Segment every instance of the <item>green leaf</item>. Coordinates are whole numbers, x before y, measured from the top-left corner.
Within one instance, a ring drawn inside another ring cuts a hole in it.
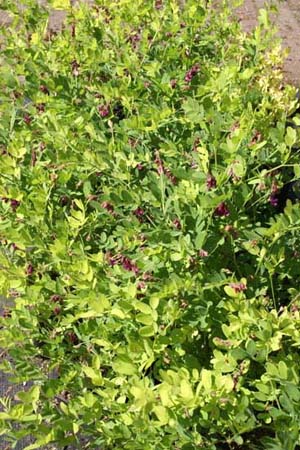
[[[203,118],[203,117],[204,112],[202,104],[196,100],[189,97],[183,104],[183,109],[188,120],[192,122],[192,123],[196,123],[200,122]]]
[[[152,326],[145,326],[139,329],[139,332],[140,336],[145,337],[149,337],[155,335],[156,332],[154,326],[153,328],[153,324]]]
[[[136,367],[131,361],[128,357],[122,356],[123,357],[120,356],[113,361],[112,366],[113,370],[118,373],[126,375],[132,375],[136,373],[137,372],[137,368]]]
[[[285,140],[286,145],[291,148],[296,142],[297,138],[296,130],[291,127],[287,127],[286,133]]]
[[[157,405],[158,406],[154,406],[153,411],[157,417],[160,423],[160,425],[165,425],[168,423],[169,419],[169,415],[166,407]]]

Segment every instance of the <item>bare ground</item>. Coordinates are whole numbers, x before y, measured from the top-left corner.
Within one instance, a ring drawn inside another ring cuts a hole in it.
[[[279,29],[279,35],[282,39],[283,47],[288,48],[290,52],[284,64],[285,81],[300,87],[300,0],[286,0],[278,5],[278,15],[274,17],[274,25]],[[257,23],[258,10],[264,6],[264,0],[245,0],[244,5],[238,11],[243,27],[247,31],[251,31]]]

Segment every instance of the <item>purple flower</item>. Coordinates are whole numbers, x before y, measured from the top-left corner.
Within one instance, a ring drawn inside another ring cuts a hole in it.
[[[20,201],[19,201],[15,199],[11,199],[10,201],[10,205],[13,211],[15,212],[16,210],[20,205]]]
[[[173,221],[173,224],[176,229],[180,230],[181,228],[181,224],[179,219],[177,218],[176,217]]]
[[[30,125],[32,121],[32,118],[31,117],[27,112],[24,116],[24,122],[28,125]]]
[[[138,163],[136,167],[139,171],[142,171],[144,167],[143,166],[141,163]]]
[[[177,84],[177,80],[175,79],[171,79],[170,81],[170,85],[173,90],[175,88]]]
[[[108,105],[99,105],[98,107],[98,111],[101,117],[103,118],[109,115],[110,112],[109,107]]]
[[[38,103],[37,105],[36,103],[36,108],[39,113],[41,113],[45,112],[45,105],[46,107],[45,103]]]
[[[137,285],[137,289],[140,290],[142,290],[146,288],[146,283],[142,281],[140,281]]]
[[[61,311],[61,307],[60,306],[56,306],[53,310],[53,312],[55,315],[59,315]]]
[[[70,343],[76,345],[74,344],[78,344],[78,340],[77,335],[73,332],[68,332],[67,335],[68,339]]]
[[[49,95],[49,91],[47,87],[45,86],[47,85],[42,85],[44,84],[40,85],[39,90],[43,93]]]
[[[163,1],[161,0],[156,0],[155,3],[155,8],[158,10],[162,9],[163,5]]]
[[[54,303],[61,302],[62,298],[61,295],[57,294],[55,294],[51,296],[50,301]]]
[[[199,255],[201,258],[206,257],[208,257],[208,252],[202,249],[200,249],[198,255],[199,253]]]
[[[137,217],[141,218],[144,214],[145,213],[143,209],[139,207],[133,211],[134,215]]]
[[[125,256],[123,256],[122,259],[122,265],[124,269],[128,271],[133,271],[136,275],[139,271],[139,270],[136,264],[127,257]]]
[[[69,202],[69,197],[67,195],[63,195],[62,197],[61,195],[60,202],[61,206],[66,206]]]
[[[247,289],[246,285],[244,283],[240,282],[241,283],[230,283],[229,285],[233,290],[234,288],[235,293],[239,293]]]
[[[9,308],[5,308],[2,312],[2,316],[4,319],[12,317],[11,316],[11,310]]]
[[[28,265],[26,269],[26,274],[27,276],[31,276],[33,274],[34,270],[34,268],[32,264],[31,263],[29,264]]]
[[[113,267],[114,266],[118,263],[118,256],[113,256],[112,257],[111,252],[107,252],[106,257],[107,260],[109,265]]]
[[[112,204],[106,201],[105,201],[101,203],[102,208],[103,208],[108,212],[112,214],[114,213],[114,208]]]
[[[216,179],[212,174],[208,174],[206,181],[206,185],[208,190],[210,190],[216,188]]]
[[[191,67],[192,68],[187,71],[184,79],[186,83],[190,83],[194,77],[199,71],[200,70],[200,66],[198,63]]]
[[[223,202],[221,202],[216,208],[213,215],[221,217],[228,216],[230,215],[230,213],[225,203]]]
[[[272,193],[269,198],[269,200],[270,204],[274,207],[277,207],[278,205],[278,198],[276,194],[277,193]]]

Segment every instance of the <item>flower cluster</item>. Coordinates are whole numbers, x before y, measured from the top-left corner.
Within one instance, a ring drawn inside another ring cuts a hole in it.
[[[230,215],[229,209],[225,203],[225,202],[221,202],[216,208],[213,215],[221,217],[228,216]]]
[[[200,70],[200,66],[199,63],[196,63],[193,67],[186,72],[185,77],[184,79],[186,83],[190,83],[195,76]]]
[[[103,118],[108,116],[110,112],[110,110],[109,105],[105,104],[101,105],[98,106],[98,111],[101,117]]]
[[[8,203],[9,201],[12,210],[13,210],[14,213],[16,210],[20,205],[20,201],[19,201],[15,199],[11,199],[4,197],[1,198],[1,199],[4,203]]]
[[[122,265],[123,268],[128,271],[132,271],[136,276],[139,272],[139,269],[135,262],[134,262],[128,257],[124,255],[120,254],[119,254],[112,256],[110,252],[108,252],[106,256],[109,265],[111,266],[118,265]]]
[[[208,190],[210,190],[216,188],[216,179],[212,174],[208,174],[206,180],[206,185]]]
[[[241,282],[237,282],[235,283],[230,283],[229,285],[233,290],[234,288],[235,293],[239,293],[245,291],[247,288],[245,284]]]

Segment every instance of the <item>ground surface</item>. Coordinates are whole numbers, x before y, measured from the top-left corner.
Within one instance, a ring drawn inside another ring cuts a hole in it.
[[[280,3],[278,16],[275,19],[275,25],[278,27],[280,36],[283,40],[283,46],[290,48],[290,53],[285,62],[284,67],[285,77],[287,81],[297,86],[300,86],[300,0],[285,0],[284,2]],[[242,21],[245,31],[250,31],[255,26],[259,8],[263,7],[265,0],[245,0],[244,6],[239,9],[238,13]]]

